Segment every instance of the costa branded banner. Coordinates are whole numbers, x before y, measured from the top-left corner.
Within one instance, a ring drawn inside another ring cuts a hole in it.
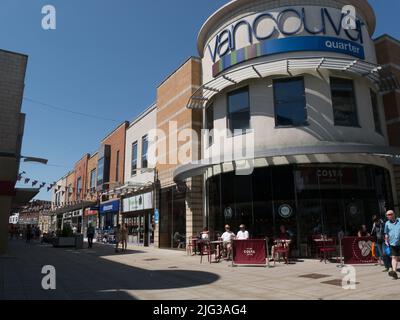
[[[266,265],[266,240],[233,240],[233,263],[237,265]]]
[[[343,252],[344,258],[344,264],[367,264],[376,263],[376,259],[372,255],[372,245],[375,239],[371,237],[345,237],[342,241]]]

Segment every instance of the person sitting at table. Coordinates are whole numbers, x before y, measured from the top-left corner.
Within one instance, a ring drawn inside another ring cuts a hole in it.
[[[278,235],[275,239],[275,240],[277,243],[272,246],[271,251],[271,260],[273,261],[275,258],[275,253],[276,249],[281,245],[278,242],[282,240],[286,240],[287,241],[291,240],[291,236],[284,225],[281,225],[280,227],[280,231]],[[283,245],[287,246],[288,244],[286,243]]]
[[[209,240],[209,231],[207,227],[205,228],[204,228],[202,232],[201,231],[200,236],[201,240]]]
[[[235,239],[235,234],[230,230],[230,226],[228,225],[225,226],[225,231],[222,235],[221,238],[223,242],[223,248],[224,254],[227,260],[231,259],[232,249],[232,240]]]
[[[358,237],[370,237],[370,233],[367,230],[367,229],[366,225],[361,225],[361,227],[359,231],[358,232]]]
[[[240,230],[237,234],[236,239],[239,240],[248,240],[249,238],[249,233],[246,229],[244,224],[241,224],[240,226]]]

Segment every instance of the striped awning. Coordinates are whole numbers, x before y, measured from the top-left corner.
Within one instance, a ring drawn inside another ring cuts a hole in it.
[[[208,102],[217,94],[228,87],[239,83],[248,79],[264,78],[279,74],[286,74],[290,77],[293,73],[326,70],[342,71],[366,78],[377,85],[381,91],[387,92],[389,90],[398,88],[398,84],[394,77],[380,74],[382,67],[365,61],[340,58],[293,58],[252,64],[224,73],[203,85],[194,93],[187,104],[187,108],[192,109],[200,109],[205,108]]]

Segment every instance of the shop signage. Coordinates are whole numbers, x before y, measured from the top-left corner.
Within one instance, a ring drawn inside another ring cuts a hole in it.
[[[115,201],[104,203],[100,205],[100,213],[114,212],[118,212],[119,211],[119,207],[120,203],[119,200],[115,200]]]
[[[159,223],[159,210],[157,209],[155,209],[154,214],[154,223],[157,224]]]
[[[98,213],[98,208],[86,208],[85,211],[85,216],[90,216],[97,215]]]
[[[72,213],[72,217],[77,217],[82,216],[83,211],[81,210],[77,211],[75,211]]]
[[[266,240],[233,240],[233,263],[237,265],[266,265]]]
[[[372,245],[375,240],[373,237],[344,237],[342,241],[344,260],[344,264],[367,264],[376,263],[376,259],[372,256]]]
[[[152,191],[148,193],[142,194],[127,198],[123,200],[123,212],[131,212],[145,210],[152,209],[153,207],[153,196]]]
[[[330,12],[327,8],[321,8],[319,14],[318,23],[311,26],[308,20],[310,13],[306,13],[306,8],[297,9],[293,8],[281,10],[277,15],[269,12],[264,12],[254,16],[251,20],[247,18],[242,19],[234,23],[226,28],[216,36],[213,44],[209,43],[207,48],[214,64],[217,59],[222,57],[236,50],[236,39],[238,30],[245,28],[248,42],[252,46],[254,38],[261,42],[272,38],[278,35],[291,36],[304,32],[310,36],[321,35],[323,36],[328,34],[328,26],[332,29],[335,35],[339,37],[344,34],[349,41],[356,41],[363,44],[363,40],[362,27],[363,23],[357,19],[355,29],[351,30],[343,29],[342,23],[346,18],[348,14],[342,13],[339,19],[335,20]],[[298,24],[294,30],[288,30],[285,23],[289,19],[297,18]],[[261,29],[260,25],[268,25],[267,31]]]
[[[258,43],[238,50],[224,56],[216,63],[213,66],[213,75],[214,77],[223,71],[233,66],[254,58],[276,54],[303,51],[317,51],[343,53],[363,60],[365,56],[364,48],[360,45],[352,41],[332,37],[306,36],[293,37],[263,41]]]
[[[283,204],[285,205],[281,205],[278,210],[279,214],[282,218],[290,218],[292,216],[293,212],[293,210],[291,206],[287,204]]]

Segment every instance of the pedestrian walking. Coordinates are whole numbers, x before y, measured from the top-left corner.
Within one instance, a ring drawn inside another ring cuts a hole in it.
[[[116,243],[115,252],[118,253],[119,251],[119,244],[121,241],[121,225],[118,224],[115,231],[115,245]]]
[[[90,223],[87,230],[88,244],[88,248],[92,248],[93,246],[93,241],[95,234],[95,230],[91,223]]]
[[[376,215],[372,217],[373,221],[373,227],[371,232],[371,236],[375,237],[376,241],[376,248],[377,254],[379,257],[380,262],[384,265],[385,269],[383,271],[388,273],[391,266],[391,261],[390,256],[388,256],[385,252],[385,234],[384,230],[385,228],[385,224],[382,219],[381,219]]]
[[[124,223],[122,226],[121,234],[122,250],[124,252],[126,252],[127,248],[128,234],[129,236],[128,228],[126,224]]]
[[[30,225],[28,225],[26,229],[26,242],[29,243],[31,242],[32,234],[32,230]]]
[[[391,255],[392,259],[392,269],[389,273],[389,277],[390,276],[397,280],[398,279],[397,268],[398,262],[400,255],[400,219],[396,217],[394,211],[389,210],[386,215],[388,219],[385,225],[385,242],[387,246],[390,246]]]

